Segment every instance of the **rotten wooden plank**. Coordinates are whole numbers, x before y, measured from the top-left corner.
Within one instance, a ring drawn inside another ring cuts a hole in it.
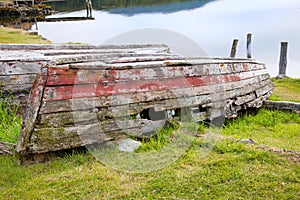
[[[0,87],[3,90],[1,91],[5,91],[10,94],[15,95],[19,93],[29,94],[30,91],[32,86],[32,82],[31,84],[26,84],[18,85],[20,84],[14,85],[5,85],[1,87]]]
[[[136,44],[128,45],[101,45],[73,44],[75,45],[63,44],[1,44],[0,46],[0,50],[10,51],[17,50],[15,51],[24,50],[32,50],[30,51],[37,50],[77,50],[75,49],[83,50],[81,49],[89,50],[96,49],[111,50],[115,49],[118,50],[124,50],[128,51],[128,49],[132,49],[130,50],[134,52],[136,48],[138,50],[141,49],[155,49],[153,48],[162,49],[168,49],[170,48],[166,45],[162,44],[140,44],[134,45]]]
[[[22,153],[26,152],[27,145],[31,137],[31,134],[34,128],[34,124],[36,123],[36,118],[37,118],[41,103],[42,103],[42,98],[47,77],[47,70],[48,69],[45,68],[41,69],[41,73],[37,75],[32,87],[29,98],[25,118],[22,125],[22,129],[19,138],[17,142],[16,148],[17,152]]]
[[[234,82],[238,81],[252,77],[257,76],[264,74],[264,71],[256,71],[252,72],[247,72],[232,74],[210,76],[194,77],[181,77],[169,79],[148,80],[120,82],[104,82],[82,85],[71,85],[51,87],[46,87],[44,96],[43,101],[61,100],[68,99],[80,98],[91,97],[106,96],[122,94],[131,93],[141,92],[145,92],[157,90],[171,90],[181,88],[187,88],[194,87],[217,84],[229,82]]]
[[[270,97],[272,93],[272,91],[270,91],[265,94],[259,97],[252,101],[247,103],[247,107],[251,107],[258,108],[262,107],[264,101]]]
[[[0,142],[0,155],[13,155],[15,147],[14,147],[15,145],[10,143]]]
[[[233,83],[226,83],[204,86],[188,88],[179,88],[174,90],[160,91],[142,92],[137,95],[127,94],[108,96],[96,97],[77,99],[72,99],[56,101],[44,101],[41,107],[41,114],[57,112],[63,112],[73,110],[80,110],[96,108],[101,108],[111,106],[125,105],[142,102],[155,102],[170,98],[185,98],[185,97],[201,95],[216,93],[231,90],[242,89],[246,92],[250,92],[254,89],[249,85],[256,85],[261,82],[263,82],[269,78],[269,75],[263,73],[263,75],[243,80]]]
[[[8,85],[14,85],[12,86],[19,85],[28,84],[32,85],[37,74],[27,74],[23,75],[23,74],[21,75],[17,75],[5,76],[1,76],[0,74],[0,84],[1,86],[5,86],[6,89]],[[11,89],[13,89],[12,87]]]
[[[95,51],[98,51],[100,56],[106,55],[112,53],[129,53],[133,54],[138,53],[145,54],[166,53],[170,53],[169,48],[165,45],[158,45],[152,44],[154,45],[105,45],[101,46],[83,45],[0,45],[0,61],[28,61],[26,62],[33,61],[50,61],[50,60],[54,61],[60,58],[66,57],[66,59],[71,57],[63,54],[57,54],[57,56],[51,56],[51,52],[65,51],[68,50],[70,56],[71,51],[78,55],[77,51],[81,51],[86,50],[85,54],[87,55],[95,53]],[[84,57],[80,57],[85,61],[89,58],[84,59]]]
[[[116,119],[120,117],[125,117],[129,115],[135,115],[141,112],[145,109],[153,107],[158,111],[161,110],[174,110],[183,107],[187,107],[195,105],[200,105],[212,101],[210,104],[213,105],[215,101],[222,101],[226,102],[226,99],[235,99],[234,102],[237,105],[241,105],[254,100],[256,96],[253,91],[260,88],[268,86],[272,84],[270,80],[266,80],[252,85],[247,85],[242,88],[238,89],[233,89],[229,91],[219,91],[218,93],[209,95],[203,95],[195,97],[191,97],[179,98],[175,96],[170,98],[176,98],[171,100],[166,97],[158,102],[160,103],[153,103],[153,101],[145,102],[141,102],[137,100],[135,103],[131,103],[127,105],[122,106],[116,105],[112,105],[112,107],[98,108],[82,111],[75,111],[69,110],[69,112],[61,112],[57,113],[41,114],[40,117],[39,126],[44,127],[55,127],[72,125],[76,124],[87,123],[106,120],[109,118],[113,118]],[[126,102],[134,102],[132,100]]]
[[[197,67],[198,65],[202,66],[209,65],[208,68],[213,67],[221,69],[227,67],[227,66],[238,65],[242,66],[246,68],[248,67],[248,70],[262,69],[266,68],[264,64],[258,63],[253,61],[249,62],[249,60],[224,60],[218,59],[188,58],[171,59],[167,59],[167,57],[163,60],[155,60],[155,57],[151,59],[145,60],[141,62],[142,60],[134,62],[129,62],[119,61],[120,59],[112,61],[106,60],[105,62],[100,60],[96,55],[92,55],[88,57],[85,56],[77,57],[66,62],[62,61],[61,62],[57,61],[57,65],[58,64],[70,63],[70,68],[75,69],[79,69],[84,70],[82,69],[94,70],[109,69],[124,70],[136,68],[153,68],[173,66],[192,66]],[[85,59],[85,62],[81,62],[81,61]]]
[[[240,96],[246,95],[246,97],[240,97],[240,99],[236,102],[240,105],[245,104],[249,107],[254,107],[252,104],[264,101],[264,98],[260,98],[260,97],[264,97],[270,94],[272,94],[271,93],[273,89],[273,85],[271,81],[270,80],[266,80],[266,81],[256,84],[233,90],[226,92],[220,94],[216,93],[214,99],[216,99],[216,100],[207,104],[204,104],[203,107],[208,107],[221,108],[225,106],[227,101],[225,100],[228,100],[233,99],[235,100],[233,102],[237,101],[234,99]],[[255,91],[261,89],[262,87],[265,91],[265,92],[262,96],[252,95],[248,95]],[[258,98],[257,102],[252,102],[256,100]],[[259,107],[261,106],[256,106]]]
[[[264,101],[263,107],[269,109],[279,110],[283,110],[292,111],[300,114],[300,103],[293,102],[279,101],[273,101],[268,100]]]
[[[148,121],[145,125],[136,120],[131,122],[125,122],[128,126],[124,129],[120,128],[116,122],[111,122],[104,125],[104,126],[98,123],[94,124],[83,125],[79,125],[71,127],[49,128],[39,129],[35,129],[33,133],[32,138],[28,146],[27,154],[32,153],[43,153],[51,151],[54,151],[79,147],[96,143],[101,143],[107,141],[117,140],[123,138],[128,137],[128,134],[134,136],[138,136],[143,137],[144,134],[149,135],[147,126],[154,122]],[[133,128],[133,125],[138,126]]]
[[[0,75],[2,76],[21,75],[32,74],[36,74],[40,73],[41,65],[43,65],[43,63],[37,62],[20,62],[16,61],[18,62],[0,62]]]
[[[175,67],[155,68],[139,68],[123,70],[107,70],[99,69],[97,70],[93,69],[87,70],[83,69],[79,70],[70,69],[68,66],[62,67],[49,67],[49,77],[47,81],[47,86],[67,85],[82,84],[100,82],[126,81],[131,80],[137,81],[138,80],[146,80],[166,78],[188,77],[213,75],[228,74],[239,73],[243,72],[250,71],[252,65],[240,64],[236,64],[228,65],[221,64],[193,66],[179,66]],[[265,68],[261,64],[261,69]]]

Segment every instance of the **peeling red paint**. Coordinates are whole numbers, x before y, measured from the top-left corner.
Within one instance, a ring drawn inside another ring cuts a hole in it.
[[[112,82],[95,82],[91,84],[50,87],[45,88],[44,100],[58,100],[89,97],[102,96],[131,93],[143,92],[161,90],[170,90],[180,88],[186,88],[214,84],[230,82],[241,80],[240,76],[232,75],[220,75],[216,76],[192,77],[183,77],[171,79],[149,80],[138,81],[118,82],[120,83]]]

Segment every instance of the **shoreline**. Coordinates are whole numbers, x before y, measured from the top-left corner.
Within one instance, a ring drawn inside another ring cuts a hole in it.
[[[24,17],[44,17],[52,14],[53,11],[50,6],[48,6],[44,4],[37,4],[33,6],[29,6],[24,4],[22,5],[15,5],[10,1],[0,1],[0,18],[8,18],[15,17],[13,18]]]

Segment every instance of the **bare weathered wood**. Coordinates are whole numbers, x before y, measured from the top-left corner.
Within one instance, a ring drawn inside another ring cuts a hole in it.
[[[247,58],[250,59],[252,58],[251,47],[252,39],[252,35],[253,34],[249,33],[247,35],[247,43],[246,47],[247,53]]]
[[[6,92],[15,96],[15,95],[20,93],[29,94],[30,91],[32,86],[32,82],[31,84],[26,84],[18,85],[20,84],[12,85],[5,85],[1,87],[2,91],[6,91]]]
[[[57,113],[41,114],[39,123],[41,127],[57,127],[78,124],[95,122],[105,120],[112,118],[116,119],[122,117],[127,117],[128,115],[132,115],[137,114],[148,108],[154,107],[158,110],[173,110],[178,108],[204,104],[207,102],[211,101],[211,104],[215,104],[212,102],[222,101],[226,101],[226,99],[232,99],[236,98],[235,102],[234,100],[235,105],[241,105],[254,100],[256,96],[253,91],[257,89],[264,88],[269,88],[272,83],[268,80],[252,84],[243,87],[239,89],[232,89],[228,91],[218,91],[218,93],[211,95],[203,95],[191,98],[185,97],[186,98],[181,98],[173,96],[173,100],[165,98],[160,100],[160,104],[153,104],[153,101],[142,103],[137,100],[134,104],[132,100],[128,101],[128,105],[120,106],[116,105],[112,105],[112,107],[98,108],[94,107],[94,110],[78,111],[61,112]]]
[[[71,85],[51,87],[46,87],[44,96],[43,101],[58,100],[90,97],[95,97],[102,96],[123,94],[139,92],[145,92],[159,90],[171,90],[179,88],[185,88],[202,86],[230,82],[234,82],[246,79],[255,76],[261,75],[265,72],[259,71],[252,72],[247,72],[232,74],[210,76],[194,77],[186,77],[182,76],[177,78],[168,79],[146,80],[138,81],[138,82],[134,80],[125,82],[110,82],[108,81],[104,82],[102,81],[90,84],[82,85]]]
[[[167,78],[189,77],[204,76],[212,75],[231,74],[249,71],[255,68],[255,70],[264,69],[264,65],[258,65],[241,63],[225,64],[196,65],[190,66],[183,66],[171,67],[173,66],[164,67],[140,68],[144,65],[141,62],[139,68],[130,69],[124,70],[117,70],[113,69],[107,70],[99,68],[99,69],[94,68],[92,69],[81,69],[79,70],[71,69],[67,66],[59,67],[48,67],[49,77],[47,81],[47,86],[69,85],[80,84],[108,82],[113,82],[147,80],[151,80]],[[84,64],[80,64],[81,66]]]
[[[72,45],[66,44],[18,44],[1,44],[0,46],[0,50],[17,50],[15,51],[22,50],[50,50],[48,49],[57,50],[63,50],[70,49],[68,50],[85,49],[101,49],[110,51],[114,49],[119,50],[124,50],[128,51],[128,49],[131,49],[132,53],[138,49],[146,49],[144,50],[151,49],[170,50],[168,46],[163,44],[153,44],[123,45],[96,45],[76,44]]]
[[[148,120],[144,120],[118,121],[111,121],[106,122],[105,124],[95,123],[96,124],[79,125],[70,127],[50,128],[39,129],[35,129],[29,146],[28,153],[43,153],[51,151],[74,148],[91,144],[96,143],[101,143],[107,141],[116,140],[122,138],[124,138],[129,135],[138,137],[142,137],[149,134],[149,127],[158,123],[158,124],[162,125],[157,127],[163,126],[162,121],[155,122]]]
[[[269,91],[269,92],[259,97],[252,101],[247,103],[247,107],[260,108],[263,104],[263,102],[271,96],[272,92],[273,91]]]
[[[279,101],[273,101],[268,100],[264,101],[263,107],[268,109],[283,110],[294,111],[292,112],[300,113],[300,103],[293,102]]]
[[[280,58],[279,67],[279,71],[278,78],[281,78],[286,76],[287,60],[287,56],[288,42],[281,42]]]
[[[273,88],[273,85],[270,80],[266,80],[252,85],[245,86],[241,88],[237,89],[234,89],[230,91],[226,91],[218,93],[213,94],[212,97],[215,100],[207,104],[204,104],[203,107],[208,107],[221,108],[225,106],[227,102],[227,100],[232,100],[231,102],[238,106],[243,104],[247,104],[252,101],[257,99],[262,102],[263,100],[259,98],[261,96],[253,95],[252,93],[257,90],[261,90],[267,92],[262,95],[270,94]],[[254,106],[250,106],[248,107],[252,107]],[[238,101],[237,102],[237,103],[234,102]]]
[[[3,76],[22,75],[33,74],[37,74],[40,72],[41,64],[42,63],[36,62],[0,62],[0,75]]]
[[[13,155],[14,151],[14,144],[2,142],[0,142],[0,155]]]
[[[100,46],[86,45],[0,45],[0,61],[21,61],[25,62],[44,61],[57,61],[58,64],[63,63],[63,59],[58,62],[59,58],[65,58],[67,62],[68,60],[71,62],[82,60],[88,61],[89,57],[98,52],[98,57],[94,57],[92,60],[98,59],[103,60],[103,57],[105,54],[109,56],[109,54],[118,54],[127,53],[128,55],[141,54],[157,54],[164,53],[162,54],[170,53],[169,48],[165,45],[160,45],[150,44],[148,45],[104,45]],[[51,52],[57,52],[62,50],[62,53],[55,56],[51,55]],[[63,52],[67,50],[69,52],[67,57]],[[86,54],[83,56],[78,56],[79,52],[82,54]],[[76,58],[69,57],[73,54]],[[86,50],[85,53],[81,51]]]
[[[269,75],[264,74],[257,76],[251,78],[235,82],[236,83],[224,83],[205,86],[196,87],[188,88],[180,88],[173,90],[162,91],[140,92],[139,95],[126,94],[109,96],[96,97],[88,98],[72,99],[56,101],[44,101],[41,108],[40,112],[41,114],[57,112],[64,112],[72,110],[78,110],[91,109],[96,107],[100,108],[112,106],[126,105],[141,102],[155,102],[163,100],[170,98],[183,98],[191,96],[203,95],[228,91],[233,90],[243,89],[247,93],[252,91],[256,88],[259,88],[261,84],[265,84],[264,81],[267,80],[266,85],[270,83],[268,79]],[[256,87],[252,88],[253,83]]]
[[[269,84],[265,86],[256,90],[255,92],[257,97],[259,97],[273,90],[274,88],[273,84]]]
[[[20,75],[16,75],[6,76],[1,76],[0,74],[0,80],[1,86],[5,86],[7,88],[8,85],[14,85],[12,86],[19,85],[28,84],[32,85],[37,74],[24,74]],[[13,89],[12,87],[11,89]]]
[[[238,39],[234,39],[233,42],[230,55],[231,58],[235,58],[236,56],[237,47],[239,40]]]
[[[24,121],[23,120],[22,128],[16,147],[17,152],[21,153],[21,154],[25,152],[29,141],[30,141],[31,135],[34,128],[40,107],[45,86],[47,77],[47,69],[45,68],[41,69],[41,73],[37,75],[29,96],[28,105]]]

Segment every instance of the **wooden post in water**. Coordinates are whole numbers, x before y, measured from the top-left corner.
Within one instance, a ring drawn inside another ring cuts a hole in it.
[[[284,78],[286,76],[287,60],[287,54],[288,42],[281,42],[280,58],[279,67],[279,73],[277,78]]]
[[[250,59],[252,58],[251,49],[252,35],[253,34],[249,33],[247,35],[247,47],[246,45],[247,53],[247,58]]]
[[[230,55],[231,58],[235,58],[236,54],[237,47],[239,40],[238,39],[234,39],[233,42]]]
[[[91,0],[86,0],[86,6],[87,14],[87,18],[92,18],[92,4]]]

